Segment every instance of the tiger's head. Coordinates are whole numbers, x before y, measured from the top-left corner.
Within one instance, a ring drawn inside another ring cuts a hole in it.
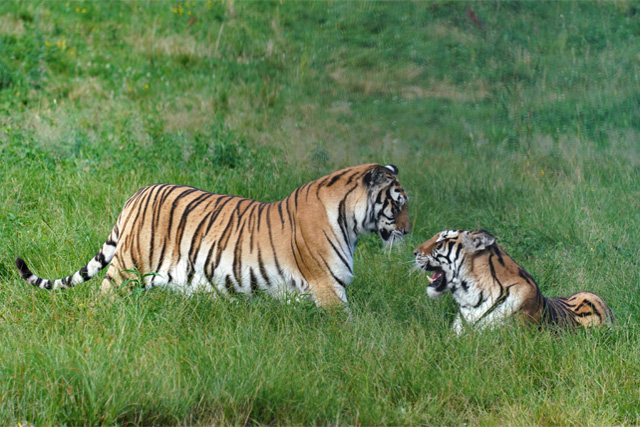
[[[408,201],[406,193],[397,180],[398,168],[393,165],[382,166],[376,165],[365,173],[362,179],[367,192],[367,209],[364,221],[364,227],[366,231],[377,233],[388,245],[392,245],[412,230],[408,210]]]
[[[427,276],[429,283],[427,290],[429,297],[436,298],[447,291],[455,289],[471,276],[472,261],[473,255],[489,247],[495,243],[495,238],[483,230],[475,232],[459,230],[447,230],[439,233],[416,248],[414,252],[416,264],[420,268],[428,272],[433,272],[431,277]]]

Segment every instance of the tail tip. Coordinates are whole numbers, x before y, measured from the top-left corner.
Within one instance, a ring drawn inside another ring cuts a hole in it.
[[[27,278],[32,275],[31,271],[29,269],[26,264],[26,262],[22,259],[18,257],[18,258],[15,259],[15,264],[18,270],[22,277],[26,279]]]

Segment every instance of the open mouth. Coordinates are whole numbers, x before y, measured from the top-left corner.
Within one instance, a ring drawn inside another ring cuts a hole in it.
[[[425,269],[428,271],[433,271],[433,274],[431,276],[427,275],[427,279],[429,282],[429,287],[433,287],[434,288],[439,289],[443,283],[444,279],[444,274],[443,270],[437,268],[433,269],[428,268],[430,269]]]

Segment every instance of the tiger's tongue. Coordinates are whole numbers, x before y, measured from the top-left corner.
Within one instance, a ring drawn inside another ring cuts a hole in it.
[[[436,272],[435,271],[432,277],[429,277],[427,276],[430,283],[431,284],[437,280],[437,279],[441,277],[442,273],[439,271]]]

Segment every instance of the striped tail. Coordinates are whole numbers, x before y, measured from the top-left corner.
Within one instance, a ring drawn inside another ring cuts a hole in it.
[[[93,277],[106,266],[111,262],[115,253],[118,238],[117,233],[117,229],[115,226],[111,234],[100,250],[93,259],[78,271],[73,274],[61,279],[58,279],[53,281],[41,278],[32,273],[22,258],[16,258],[15,263],[18,270],[23,279],[28,283],[42,289],[53,290],[70,288],[87,281]]]

